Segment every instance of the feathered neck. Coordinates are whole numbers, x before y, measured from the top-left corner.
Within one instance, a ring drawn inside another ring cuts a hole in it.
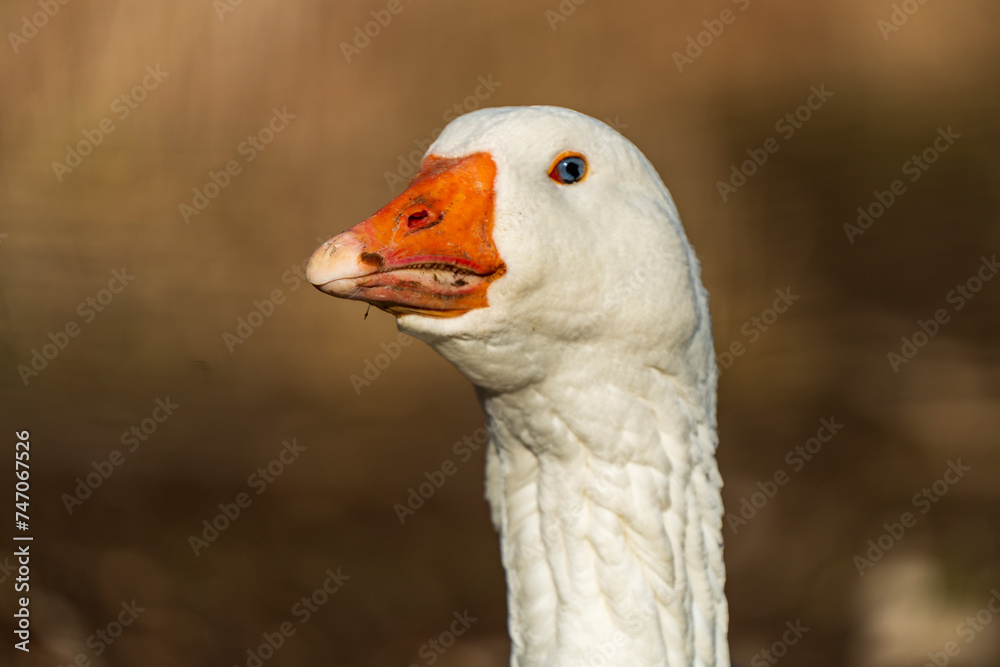
[[[728,611],[723,591],[725,576],[722,556],[720,479],[715,458],[715,375],[699,387],[644,362],[579,348],[567,354],[562,371],[517,391],[493,394],[480,390],[492,439],[487,464],[487,494],[501,539],[502,559],[507,572],[513,667],[574,667],[587,664],[670,667],[728,667],[727,627]]]

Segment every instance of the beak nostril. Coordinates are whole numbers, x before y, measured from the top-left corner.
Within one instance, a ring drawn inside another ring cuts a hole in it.
[[[423,225],[428,217],[428,212],[425,210],[420,210],[409,215],[407,223],[408,227],[412,229]]]

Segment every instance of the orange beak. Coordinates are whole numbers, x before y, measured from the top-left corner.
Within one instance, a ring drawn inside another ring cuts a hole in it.
[[[487,305],[487,290],[491,282],[503,275],[505,268],[493,241],[495,164],[488,153],[477,153],[463,158],[443,158],[428,156],[407,190],[369,218],[345,232],[326,241],[311,257],[307,269],[308,280],[320,290],[337,297],[365,301],[395,315],[413,313],[441,317],[456,316]]]

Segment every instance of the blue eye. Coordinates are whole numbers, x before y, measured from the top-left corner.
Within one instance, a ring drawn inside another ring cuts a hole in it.
[[[549,173],[550,178],[558,183],[566,185],[580,182],[586,176],[587,170],[587,162],[583,156],[576,154],[568,154],[557,159]]]

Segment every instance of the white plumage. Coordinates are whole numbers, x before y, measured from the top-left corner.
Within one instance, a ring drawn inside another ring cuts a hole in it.
[[[697,262],[670,196],[653,167],[634,145],[603,123],[569,110],[551,107],[482,109],[454,120],[428,150],[429,161],[485,154],[494,162],[492,242],[504,268],[485,277],[468,275],[487,303],[445,318],[440,311],[405,309],[370,290],[372,275],[384,277],[406,262],[394,258],[393,243],[350,231],[323,244],[309,264],[310,281],[331,294],[370,301],[396,313],[400,330],[426,341],[474,383],[484,407],[491,440],[487,463],[487,492],[507,574],[513,667],[628,666],[729,667],[721,533],[721,483],[716,464],[716,372],[707,299]],[[444,221],[461,213],[428,197],[404,194],[396,202],[404,213],[425,202],[438,228],[407,230],[396,213],[392,238],[419,243],[418,232],[454,242],[456,255],[464,258],[461,236],[450,237]],[[568,152],[586,158],[587,174],[580,182],[563,185],[549,176],[554,161]],[[428,285],[440,283],[440,267]],[[408,271],[429,271],[410,263]]]

